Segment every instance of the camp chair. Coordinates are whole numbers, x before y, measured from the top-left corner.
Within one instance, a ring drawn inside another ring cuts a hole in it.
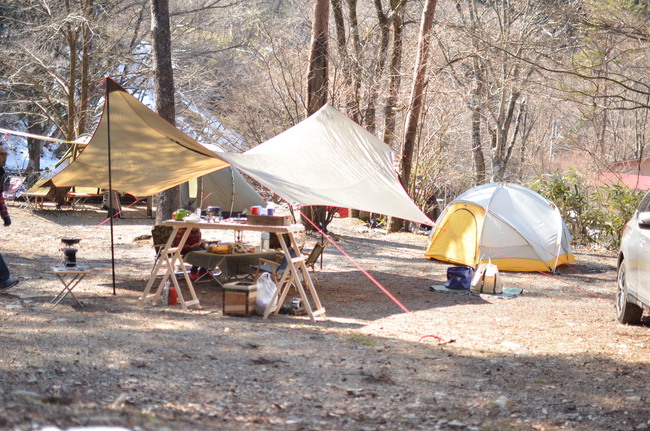
[[[50,192],[51,187],[44,187],[37,185],[33,185],[28,191],[23,194],[30,208],[33,209],[32,202],[38,209],[43,210],[47,204],[53,204],[48,206],[56,205],[52,202],[46,202],[45,200]]]
[[[282,257],[282,259],[275,261],[263,258],[260,258],[257,265],[251,265],[251,267],[255,272],[252,280],[257,280],[262,273],[270,273],[272,278],[277,284],[282,276],[282,275],[286,269],[288,262],[286,257]],[[290,250],[290,255],[295,258],[295,252],[292,250]],[[278,256],[284,256],[279,254]]]
[[[323,243],[317,242],[309,254],[303,252],[307,257],[305,261],[305,265],[311,268],[314,279],[318,287],[320,287],[319,281],[316,275],[316,269],[315,267],[318,260],[322,255],[323,251],[328,243],[330,241],[326,239]]]
[[[21,197],[24,192],[22,188],[25,182],[25,177],[12,176],[8,178],[8,183],[5,188],[3,195],[5,201],[10,201],[14,202]]]

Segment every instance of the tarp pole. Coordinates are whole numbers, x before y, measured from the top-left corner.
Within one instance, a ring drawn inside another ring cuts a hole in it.
[[[552,270],[553,273],[556,273],[557,268],[559,261],[559,256],[562,250],[562,242],[564,231],[564,226],[563,219],[560,213],[558,208],[554,205],[553,205],[559,217],[558,223],[558,232],[556,237],[557,239],[557,246],[555,254],[555,261]]]
[[[230,167],[231,179],[231,188],[232,192],[231,197],[231,204],[229,209],[231,217],[232,217],[232,213],[234,208],[235,194],[236,190],[235,181],[234,167],[232,166]]]
[[[113,196],[112,181],[111,158],[111,153],[110,112],[110,100],[109,96],[108,85],[106,85],[106,104],[107,126],[107,146],[108,168],[109,200],[110,235],[111,239],[111,261],[112,275],[113,295],[116,295],[116,287],[115,264],[113,217]],[[114,196],[118,198],[120,197]]]

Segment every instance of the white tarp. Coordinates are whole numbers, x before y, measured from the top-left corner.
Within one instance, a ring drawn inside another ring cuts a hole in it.
[[[434,224],[415,204],[404,190],[393,167],[393,153],[387,145],[331,106],[327,104],[315,114],[279,135],[242,154],[225,153],[221,156],[292,204],[305,205],[319,205],[350,208],[392,216],[429,225]]]

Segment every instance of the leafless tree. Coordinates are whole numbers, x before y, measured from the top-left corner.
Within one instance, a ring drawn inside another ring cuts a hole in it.
[[[329,46],[328,42],[329,34],[328,28],[329,8],[329,0],[314,0],[311,46],[309,60],[309,67],[307,79],[307,116],[312,115],[327,103],[328,81]],[[304,215],[310,220],[302,220],[307,230],[315,230],[314,223],[319,229],[327,230],[327,225],[334,215],[323,206],[311,206],[303,209]]]
[[[175,124],[174,82],[172,65],[169,9],[168,0],[151,0],[151,27],[154,80],[154,88],[156,108],[157,113],[173,125]],[[156,217],[156,223],[160,224],[165,220],[171,219],[173,211],[178,208],[180,200],[179,193],[179,187],[177,186],[157,194]]]
[[[72,140],[83,134],[92,131],[98,119],[98,103],[102,94],[98,89],[102,77],[127,68],[117,62],[129,63],[133,47],[127,40],[131,34],[131,41],[139,39],[137,31],[125,32],[124,28],[136,29],[133,16],[138,16],[138,3],[134,2],[118,10],[110,8],[111,4],[97,3],[93,0],[74,2],[55,0],[47,2],[35,2],[16,0],[4,5],[2,19],[2,33],[3,49],[0,53],[0,86],[3,96],[0,101],[4,106],[0,113],[6,124],[18,128],[24,127],[34,133]],[[30,163],[35,170],[39,170],[42,141],[30,139]],[[117,17],[129,17],[118,24],[113,19]],[[121,27],[121,32],[111,31],[115,26]],[[71,157],[75,156],[75,147],[71,147]],[[67,150],[62,148],[59,157]]]
[[[312,28],[312,34],[307,81],[307,116],[311,115],[317,111],[327,103],[328,83],[328,69],[329,45],[328,41],[329,35],[328,27],[329,9],[329,0],[314,0],[314,4]]]
[[[418,40],[418,51],[408,111],[400,158],[400,179],[405,190],[409,190],[411,177],[412,161],[420,116],[423,104],[423,94],[427,75],[426,73],[430,47],[431,43],[431,30],[434,19],[437,0],[427,0],[424,5],[421,19],[420,32]],[[392,217],[389,230],[393,232],[399,230],[403,225],[403,221]]]

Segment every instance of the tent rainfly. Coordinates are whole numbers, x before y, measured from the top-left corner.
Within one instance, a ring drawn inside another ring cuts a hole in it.
[[[467,190],[448,205],[437,220],[425,257],[473,267],[489,260],[504,271],[533,271],[554,272],[557,266],[575,262],[570,243],[571,236],[559,211],[554,204],[537,193],[523,186],[511,183],[490,183]]]
[[[236,168],[230,166],[200,177],[200,183],[197,178],[189,181],[190,191],[190,196],[195,198],[196,203],[202,208],[206,208],[209,206],[218,206],[224,211],[233,212],[241,212],[250,207],[256,205],[266,205],[265,201],[246,181]],[[202,187],[198,186],[202,183]]]

